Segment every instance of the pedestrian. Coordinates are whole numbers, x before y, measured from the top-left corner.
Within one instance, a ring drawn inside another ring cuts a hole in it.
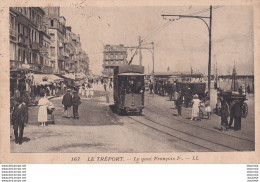
[[[185,99],[184,100],[185,102],[185,106],[187,109],[190,105],[192,100],[192,92],[190,87],[188,87],[185,94]]]
[[[248,83],[247,88],[247,93],[250,94],[250,85]]]
[[[109,88],[112,88],[112,78],[109,83]]]
[[[192,101],[192,111],[191,120],[198,120],[199,118],[199,108],[201,101],[199,99],[197,94],[195,94]]]
[[[182,91],[178,91],[177,95],[178,93],[178,98],[176,102],[178,111],[178,116],[181,116],[182,114],[182,108],[183,100],[183,96],[181,92]]]
[[[104,89],[106,92],[106,82],[102,83],[104,84]]]
[[[65,117],[70,118],[70,111],[72,104],[72,95],[70,93],[71,90],[69,89],[67,89],[67,93],[63,96],[62,103],[64,106],[64,111]]]
[[[38,103],[39,108],[38,111],[38,121],[40,124],[40,126],[46,126],[46,122],[48,121],[48,115],[47,111],[48,107],[53,107],[53,105],[47,98],[47,94],[45,94],[47,93],[43,94],[42,93],[41,98]]]
[[[15,143],[17,144],[19,143],[21,145],[23,141],[23,136],[24,128],[28,122],[28,110],[25,103],[23,101],[22,97],[17,97],[16,100],[14,107],[14,110],[12,114],[12,120],[11,118],[13,125],[14,132],[15,138]]]
[[[173,100],[174,98],[173,102],[174,100],[173,104],[174,108],[177,108],[177,100],[179,97],[179,95],[178,91],[174,91],[173,96],[174,97]]]
[[[205,111],[207,114],[207,119],[210,119],[211,113],[211,109],[210,102],[211,101],[207,100],[205,102]]]
[[[94,91],[92,85],[90,85],[89,92],[90,99],[91,97],[92,99],[94,95]]]
[[[227,131],[228,127],[228,120],[227,120],[230,114],[229,107],[225,100],[222,98],[220,98],[221,102],[221,112],[220,110],[221,114],[221,129],[222,131],[224,127]]]
[[[150,81],[149,85],[150,93],[151,95],[153,92],[153,84],[151,80]]]
[[[89,98],[90,94],[90,90],[89,85],[88,83],[86,86],[86,97]]]
[[[241,102],[237,100],[235,100],[233,106],[231,110],[232,110],[232,118],[234,118],[234,130],[236,131],[241,130],[241,125],[242,109],[242,102]]]
[[[76,90],[74,90],[73,93],[72,101],[73,105],[73,113],[74,119],[79,119],[78,108],[81,103],[81,99],[78,94]]]

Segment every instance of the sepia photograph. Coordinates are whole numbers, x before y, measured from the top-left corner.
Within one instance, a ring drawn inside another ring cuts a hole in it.
[[[73,7],[9,7],[10,100],[10,153],[164,153],[187,152],[224,152],[255,151],[255,97],[254,54],[254,18],[253,6],[216,5],[214,6],[165,6],[97,7],[91,6]]]

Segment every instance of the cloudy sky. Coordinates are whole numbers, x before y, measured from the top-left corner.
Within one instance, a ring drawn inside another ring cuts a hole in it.
[[[102,69],[103,55],[102,53],[104,44],[123,44],[127,46],[138,46],[138,36],[142,36],[143,41],[148,47],[150,42],[154,42],[155,48],[155,72],[164,71],[169,67],[171,71],[179,71],[188,72],[192,66],[194,72],[207,73],[208,59],[208,42],[209,40],[207,26],[199,19],[181,19],[165,25],[169,21],[162,18],[160,14],[191,14],[206,9],[210,7],[179,7],[174,6],[170,7],[110,7],[102,8],[96,7],[74,8],[69,8],[61,7],[61,15],[65,16],[68,26],[72,26],[72,31],[81,35],[82,48],[89,54],[91,70],[95,73],[100,73]],[[227,74],[231,72],[235,61],[238,74],[253,74],[253,8],[249,6],[224,6],[213,10],[212,33],[212,72],[214,73],[216,63],[219,74]],[[152,69],[152,56],[150,52],[146,50],[142,50],[143,62],[146,72]],[[135,55],[133,64],[139,64],[139,55]],[[209,11],[196,15],[205,16],[209,16]],[[128,51],[128,61],[134,52]]]

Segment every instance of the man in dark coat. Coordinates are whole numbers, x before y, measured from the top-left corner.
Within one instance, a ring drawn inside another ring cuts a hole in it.
[[[15,143],[17,144],[19,143],[21,145],[23,141],[23,135],[24,127],[28,122],[28,110],[26,105],[23,101],[23,99],[22,97],[18,97],[15,104],[14,109],[12,116],[12,120],[14,132],[15,138]]]
[[[73,113],[74,119],[79,119],[78,108],[78,107],[81,103],[80,97],[79,96],[76,90],[73,92],[72,104],[73,102]]]
[[[221,117],[221,129],[222,131],[224,127],[226,129],[230,128],[228,126],[228,120],[227,120],[230,113],[229,114],[229,109],[227,104],[225,100],[222,98],[221,99],[221,111],[220,109]]]
[[[67,92],[63,97],[62,103],[64,106],[64,112],[66,117],[69,118],[70,118],[70,114],[69,114],[72,104],[72,95],[70,93],[70,89],[68,89]]]
[[[241,125],[242,109],[242,102],[236,101],[232,109],[233,110],[234,124],[234,129],[235,131],[240,130],[241,130]]]
[[[178,98],[176,102],[177,107],[178,111],[178,116],[181,116],[182,115],[182,111],[183,97],[181,91],[178,91],[178,95],[177,98]]]

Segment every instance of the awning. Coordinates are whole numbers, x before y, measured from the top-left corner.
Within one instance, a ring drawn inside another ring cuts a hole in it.
[[[34,79],[32,80],[34,80],[34,84],[37,85],[50,85],[52,83],[63,81],[64,79],[59,77],[55,75],[47,74],[33,74]]]
[[[71,74],[64,74],[66,75],[61,75],[63,76],[70,79],[74,80],[75,79],[75,75]]]
[[[75,75],[75,79],[82,79],[86,77],[86,75],[82,73],[78,73]]]
[[[64,81],[64,79],[55,75],[46,75],[46,77],[47,77],[49,82],[57,82]]]

